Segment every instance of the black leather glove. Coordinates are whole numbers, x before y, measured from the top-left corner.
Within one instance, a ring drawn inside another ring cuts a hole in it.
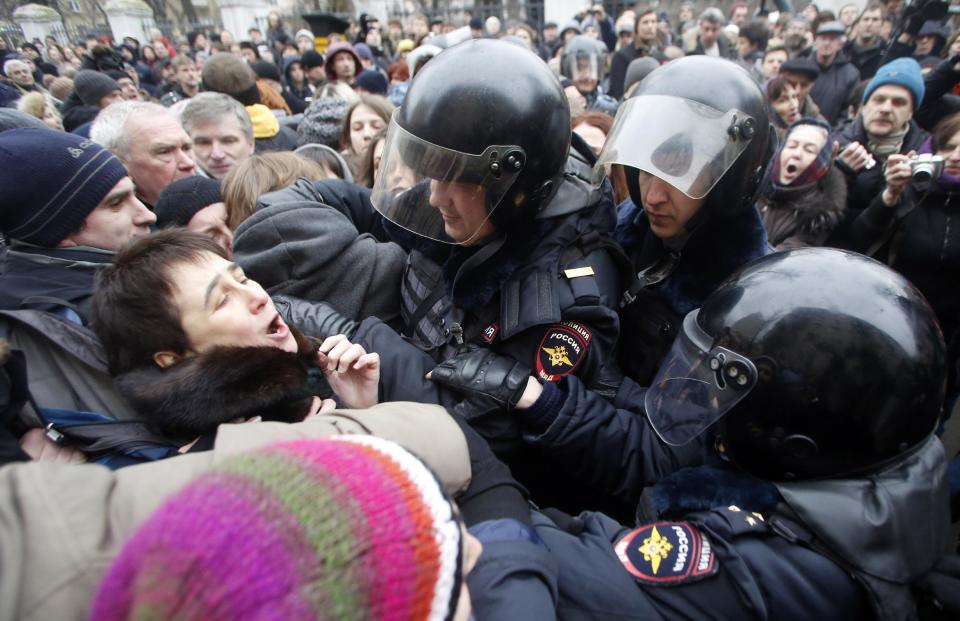
[[[275,306],[285,322],[294,326],[306,335],[322,340],[334,335],[343,334],[352,339],[359,323],[341,313],[328,304],[321,302],[311,302],[288,296],[279,295],[273,297]]]
[[[512,358],[498,354],[490,350],[472,345],[468,345],[460,350],[457,355],[443,362],[433,369],[431,376],[432,380],[455,391],[461,392],[468,398],[479,396],[486,399],[490,399],[508,409],[513,409],[522,396],[531,373],[529,368],[525,367]]]

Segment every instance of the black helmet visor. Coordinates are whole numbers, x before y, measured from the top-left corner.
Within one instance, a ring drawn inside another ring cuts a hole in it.
[[[685,316],[682,330],[675,340],[671,350],[662,363],[644,399],[645,411],[655,431],[666,444],[677,446],[685,444],[699,435],[745,397],[757,383],[757,369],[751,360],[726,348],[714,345],[714,339],[703,331],[697,322],[698,309]]]
[[[423,140],[407,131],[397,123],[396,111],[389,127],[377,176],[371,196],[374,207],[390,221],[418,235],[444,243],[469,245],[480,237],[490,216],[498,207],[523,170],[526,160],[524,149],[514,145],[490,145],[477,155],[449,149]]]
[[[700,103],[679,97],[662,95],[643,95],[629,99],[621,105],[612,128],[596,163],[595,174],[602,175],[606,164],[619,164],[635,168],[660,178],[691,198],[698,199],[706,196],[746,149],[756,130],[756,120],[743,112],[734,108],[723,112]]]

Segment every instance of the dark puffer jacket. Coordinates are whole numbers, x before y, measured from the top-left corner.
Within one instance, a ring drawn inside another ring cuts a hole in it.
[[[857,68],[844,53],[840,52],[832,64],[828,67],[820,67],[821,72],[810,91],[811,96],[817,104],[822,114],[831,125],[835,125],[845,111],[852,93],[860,80],[860,73]]]
[[[956,364],[960,355],[960,299],[957,295],[956,284],[960,279],[960,214],[956,211],[960,204],[960,186],[949,192],[932,184],[915,184],[904,191],[894,208],[887,207],[879,195],[852,225],[854,250],[868,254],[892,267],[917,286],[927,299],[936,314],[948,344],[951,364],[950,383],[953,392],[957,387]]]
[[[832,167],[816,184],[804,188],[771,190],[763,196],[759,202],[761,216],[770,244],[778,251],[807,246],[821,246],[843,216],[847,195],[847,188],[843,173]]]

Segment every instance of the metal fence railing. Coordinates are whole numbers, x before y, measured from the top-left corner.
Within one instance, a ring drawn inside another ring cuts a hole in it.
[[[24,37],[22,30],[18,25],[11,23],[0,24],[0,36],[5,42],[9,50],[12,49],[19,43],[23,41]]]

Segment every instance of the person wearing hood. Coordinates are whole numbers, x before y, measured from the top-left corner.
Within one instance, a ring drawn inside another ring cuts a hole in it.
[[[284,61],[284,79],[286,90],[290,97],[299,99],[304,104],[302,112],[313,101],[315,90],[307,78],[305,68],[302,60],[298,58],[289,58]]]
[[[801,119],[790,126],[772,163],[769,184],[759,199],[760,214],[770,243],[777,251],[806,246],[821,246],[841,219],[845,208],[847,187],[843,174],[832,166],[838,147],[832,138],[830,128],[825,123],[809,119]]]
[[[927,21],[917,35],[913,57],[920,64],[922,69],[928,69],[941,61],[940,55],[950,33],[950,29],[935,21]]]
[[[350,43],[343,41],[331,45],[326,52],[325,72],[327,80],[325,91],[352,103],[360,98],[351,87],[354,78],[363,71],[363,65],[358,55]]]
[[[810,91],[811,96],[828,122],[832,125],[836,124],[847,107],[850,94],[860,81],[860,73],[842,50],[845,28],[838,21],[823,22],[818,28],[815,40],[813,58],[819,66],[820,74]]]
[[[605,72],[607,51],[603,43],[586,35],[580,35],[565,43],[561,60],[561,75],[571,80],[581,94],[586,98],[586,111],[599,111],[615,116],[618,104],[617,100],[604,92],[602,85]]]

